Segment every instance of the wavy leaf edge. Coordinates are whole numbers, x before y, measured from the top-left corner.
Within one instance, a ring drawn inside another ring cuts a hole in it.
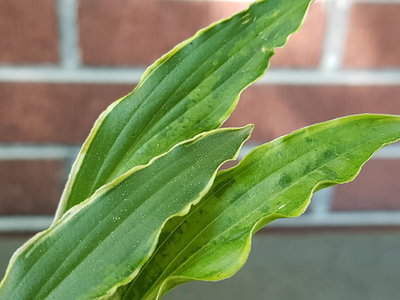
[[[363,167],[371,158],[375,153],[386,146],[395,142],[400,141],[400,138],[383,144],[370,155],[355,171],[353,175],[346,180],[342,181],[323,180],[317,183],[312,189],[306,198],[304,199],[303,206],[298,209],[294,214],[287,214],[277,213],[269,215],[256,221],[247,236],[244,247],[237,264],[223,275],[219,277],[200,278],[184,276],[171,276],[165,279],[159,288],[155,300],[159,300],[169,291],[171,291],[165,287],[171,282],[176,281],[188,282],[189,281],[196,281],[215,282],[227,279],[235,275],[246,263],[250,254],[252,245],[252,237],[256,232],[277,219],[298,217],[302,215],[311,203],[311,199],[314,193],[319,190],[320,187],[326,184],[331,184],[335,185],[348,183],[353,181],[361,171]],[[268,147],[269,144],[273,142],[284,138],[298,131],[316,126],[326,122],[319,122],[294,131],[286,135],[281,136],[251,150],[239,164],[229,169],[221,171],[220,173],[225,173],[239,167],[240,164],[254,152],[264,147]],[[336,118],[329,121],[330,122],[338,122],[345,120],[355,119],[361,116],[386,116],[400,118],[399,116],[387,114],[359,114]]]
[[[101,187],[93,193],[94,194],[84,201],[68,210],[64,215],[47,229],[36,234],[14,252],[10,260],[3,278],[0,283],[0,289],[6,281],[15,262],[23,251],[40,239],[43,236],[51,231],[62,223],[66,223],[83,208],[91,204],[93,200],[107,192],[134,173],[151,165],[158,159],[167,155],[173,151],[176,148],[182,145],[198,141],[216,132],[223,132],[232,131],[240,129],[249,129],[249,134],[243,141],[238,148],[233,157],[222,162],[214,172],[207,184],[201,192],[192,202],[188,204],[178,213],[168,217],[159,228],[152,245],[152,248],[135,270],[131,275],[124,280],[119,282],[112,287],[102,296],[97,299],[101,299],[109,297],[115,293],[120,286],[127,284],[133,280],[147,261],[152,255],[158,243],[158,240],[162,230],[167,222],[172,218],[186,215],[190,211],[191,207],[197,204],[207,193],[212,186],[212,185],[220,167],[226,162],[237,159],[238,156],[243,145],[249,138],[254,126],[253,124],[249,124],[242,127],[237,127],[219,128],[198,134],[192,138],[180,142],[174,145],[170,150],[151,159],[147,164],[136,166],[109,183]]]

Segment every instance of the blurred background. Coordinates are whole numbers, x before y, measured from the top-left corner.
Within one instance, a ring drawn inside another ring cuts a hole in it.
[[[72,162],[98,114],[114,101],[132,90],[146,67],[176,44],[210,23],[247,7],[251,1],[179,0],[0,0],[0,278],[13,251],[30,236],[48,226],[54,213]],[[400,145],[392,145],[377,153],[354,182],[319,192],[304,217],[276,222],[256,235],[253,250],[248,263],[234,278],[220,283],[190,283],[177,288],[165,299],[375,299],[385,300],[399,299],[400,254]],[[400,114],[400,0],[317,0],[313,5],[304,26],[272,60],[271,68],[264,78],[243,93],[240,103],[227,124],[234,126],[255,123],[256,127],[252,139],[243,151],[304,126],[353,113],[379,113]]]

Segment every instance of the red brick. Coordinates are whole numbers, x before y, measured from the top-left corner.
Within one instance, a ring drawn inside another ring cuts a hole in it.
[[[0,63],[12,64],[13,63],[43,63],[56,62],[58,58],[57,34],[56,1],[52,0],[26,0],[22,1],[8,0],[0,0],[0,34],[1,38],[0,47]]]
[[[351,114],[366,113],[375,113],[400,114],[400,86],[265,86],[257,85],[250,88],[244,92],[238,106],[227,123],[230,127],[254,123],[255,127],[252,137],[253,141],[260,142],[265,142],[305,126],[315,123]]]
[[[0,215],[48,214],[54,213],[62,191],[64,176],[64,166],[63,162],[57,161],[0,161]]]
[[[347,48],[344,59],[344,66],[354,68],[395,68],[400,66],[400,17],[400,4],[384,4],[358,3],[353,6],[350,26],[347,43]]]
[[[0,111],[5,112],[0,119],[0,142],[42,142],[67,143],[74,144],[83,142],[97,117],[110,103],[128,93],[133,87],[123,85],[43,84],[17,83],[0,83],[0,93],[2,97],[0,104]]]
[[[400,160],[390,159],[376,159],[368,162],[364,167],[359,175],[354,182],[342,185],[336,187],[334,195],[334,199],[332,207],[333,210],[341,211],[374,210],[400,210],[400,187],[399,183],[400,167]]]
[[[246,8],[250,4],[246,3],[219,1],[197,1],[149,0],[145,1],[131,0],[81,0],[79,10],[80,30],[80,41],[84,63],[90,65],[116,65],[120,66],[133,65],[148,65],[172,48],[178,43],[190,37],[197,31],[213,22]],[[317,3],[311,11],[310,15],[301,33],[292,38],[286,50],[279,50],[273,61],[275,66],[315,67],[318,63],[321,50],[321,44],[324,27],[323,4]]]
[[[133,88],[127,85],[63,84],[0,83],[0,92],[2,99],[0,106],[0,111],[5,111],[0,120],[0,142],[6,142],[61,143],[74,144],[80,143],[84,140],[98,115],[113,101],[128,93]],[[379,113],[400,114],[400,87],[395,86],[267,86],[255,85],[244,92],[241,101],[227,124],[233,126],[238,126],[253,122],[256,126],[252,138],[253,142],[265,142],[304,126],[350,114],[363,113]]]
[[[151,63],[184,39],[188,38],[198,30],[206,26],[210,23],[247,7],[247,5],[242,3],[216,2],[188,2],[153,0],[148,1],[126,0],[115,0],[111,2],[107,0],[81,0],[79,12],[80,18],[80,39],[84,63],[94,65],[146,65]]]
[[[299,32],[290,37],[288,43],[284,48],[276,50],[276,55],[271,60],[271,67],[314,68],[319,65],[322,52],[323,39],[325,28],[325,7],[324,2],[317,2],[312,5],[303,25]]]

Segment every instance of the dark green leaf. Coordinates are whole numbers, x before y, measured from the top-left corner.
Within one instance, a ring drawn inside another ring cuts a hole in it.
[[[156,250],[132,283],[120,289],[118,295],[123,299],[155,300],[178,284],[193,280],[220,280],[233,275],[242,267],[248,256],[251,246],[251,236],[264,225],[278,218],[301,216],[309,204],[311,194],[320,188],[351,181],[358,174],[361,167],[375,151],[388,144],[400,139],[400,117],[381,115],[359,115],[342,118],[305,128],[254,149],[239,165],[218,175],[211,190],[187,215],[170,220],[164,229]]]
[[[161,230],[167,220],[173,216],[186,214],[192,204],[196,204],[210,188],[218,168],[223,162],[236,156],[239,148],[248,137],[252,127],[248,126],[240,129],[222,129],[202,134],[196,138],[180,144],[164,155],[152,160],[148,165],[134,168],[116,180],[98,190],[92,197],[67,212],[61,220],[29,241],[13,257],[5,277],[0,286],[0,299],[16,299],[20,300],[43,299],[89,299],[102,296],[131,280],[154,250]]]

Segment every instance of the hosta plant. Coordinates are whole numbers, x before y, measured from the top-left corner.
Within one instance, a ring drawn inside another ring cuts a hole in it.
[[[279,218],[300,216],[309,204],[311,195],[318,190],[353,180],[364,163],[380,148],[400,139],[400,117],[385,115],[358,115],[341,118],[304,128],[254,149],[236,167],[217,172],[224,162],[235,159],[242,145],[249,137],[253,126],[218,129],[236,106],[241,91],[264,74],[275,48],[283,46],[290,35],[300,27],[311,0],[261,0],[235,16],[212,25],[176,47],[148,69],[133,92],[115,102],[100,115],[80,152],[72,169],[53,223],[49,228],[33,237],[14,254],[0,286],[0,299],[158,299],[178,284],[193,280],[220,280],[233,275],[243,266],[249,254],[252,235],[265,225]]]

